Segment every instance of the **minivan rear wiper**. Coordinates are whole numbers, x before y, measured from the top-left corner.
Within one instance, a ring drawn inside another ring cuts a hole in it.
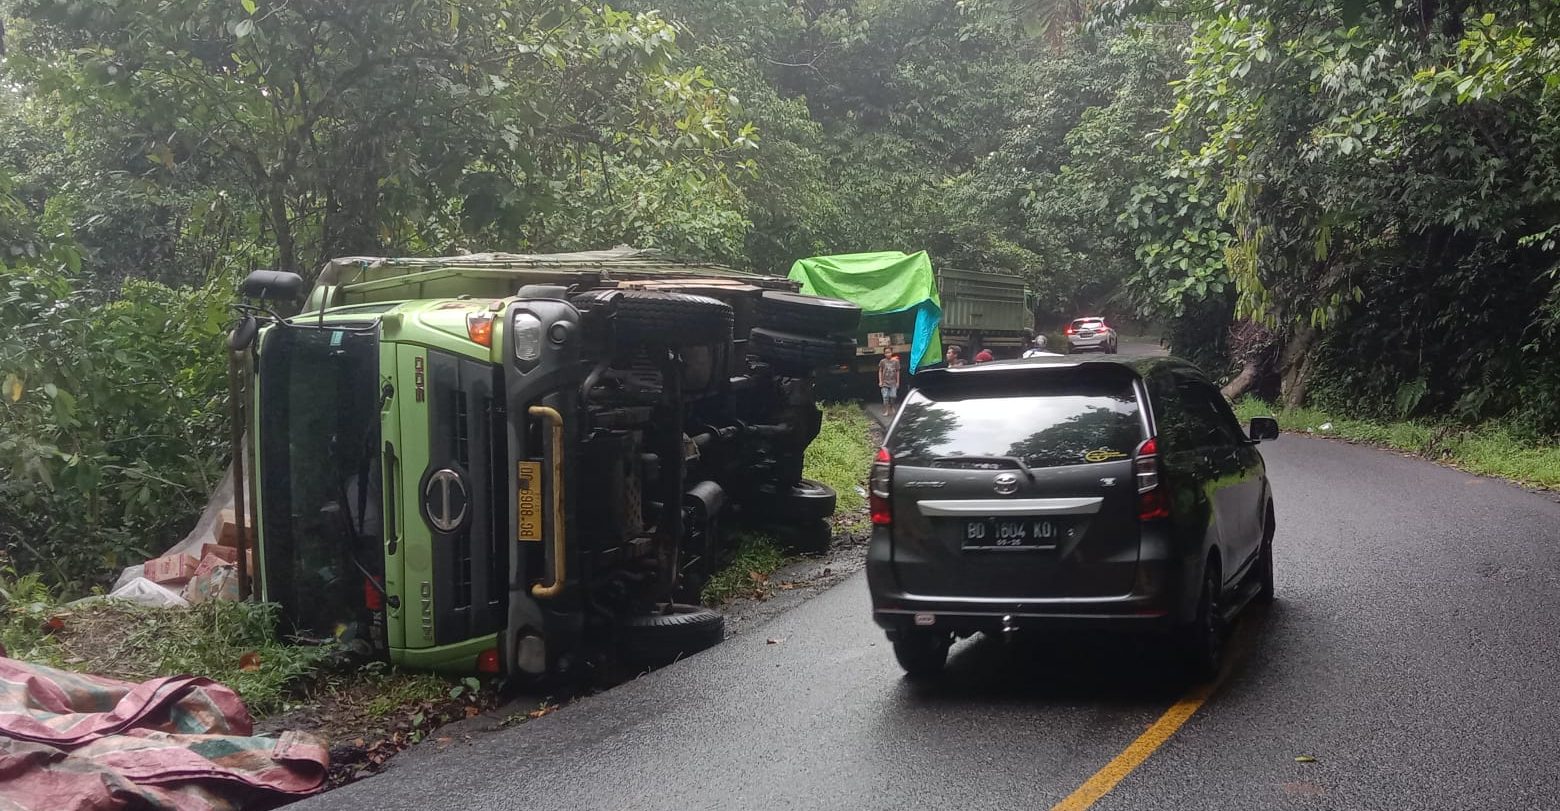
[[[932,460],[934,466],[944,462],[980,462],[984,461],[997,462],[1006,462],[1012,464],[1022,471],[1031,482],[1036,481],[1036,477],[1032,470],[1019,456],[1002,456],[982,455],[980,456],[956,456],[940,457]]]

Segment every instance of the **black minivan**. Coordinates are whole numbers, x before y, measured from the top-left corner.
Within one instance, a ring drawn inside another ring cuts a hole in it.
[[[1274,516],[1271,491],[1257,443],[1278,436],[1277,421],[1257,417],[1247,435],[1221,394],[1195,366],[1170,357],[1081,359],[1055,356],[925,371],[904,402],[873,467],[869,486],[873,532],[867,563],[874,620],[885,629],[900,663],[913,678],[940,672],[954,639],[980,632],[1089,627],[1170,635],[1195,678],[1212,677],[1219,665],[1225,626],[1244,605],[1272,599]]]

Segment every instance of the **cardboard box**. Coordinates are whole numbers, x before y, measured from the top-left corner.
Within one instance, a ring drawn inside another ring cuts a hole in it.
[[[173,553],[149,560],[145,563],[143,576],[155,583],[166,584],[182,582],[191,579],[199,565],[199,560],[194,556],[183,553]]]
[[[227,547],[238,547],[238,534],[235,514],[232,509],[222,509],[219,514],[219,521],[216,536],[216,544]],[[246,548],[253,548],[255,536],[254,526],[246,526],[245,536],[247,541]]]

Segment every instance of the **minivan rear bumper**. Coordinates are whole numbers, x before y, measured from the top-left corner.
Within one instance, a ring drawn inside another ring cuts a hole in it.
[[[887,598],[882,606],[874,606],[874,620],[893,639],[908,630],[934,630],[951,632],[961,636],[978,632],[995,632],[1007,630],[1088,630],[1130,633],[1163,633],[1174,627],[1170,609],[1157,606],[1157,601],[1123,599],[1118,603],[1109,605],[1063,606],[1032,601],[1021,603],[981,603],[915,598]]]
[[[1086,630],[1152,634],[1167,632],[1190,621],[1196,603],[1194,591],[1200,584],[1201,573],[1174,554],[1166,536],[1159,532],[1146,532],[1132,590],[1118,596],[1004,599],[909,593],[900,588],[894,574],[889,542],[879,527],[868,555],[867,569],[874,621],[893,639],[901,632],[914,629],[950,631],[960,635],[1007,630]]]

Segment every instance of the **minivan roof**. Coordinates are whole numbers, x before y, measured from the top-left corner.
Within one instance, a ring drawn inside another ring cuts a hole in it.
[[[1054,374],[1059,369],[1100,368],[1122,368],[1141,378],[1161,369],[1176,369],[1202,375],[1201,371],[1194,365],[1180,358],[1160,355],[1114,355],[1094,356],[1060,355],[993,361],[951,368],[943,367],[927,370],[917,375],[917,382],[947,381],[958,377],[991,374]]]

